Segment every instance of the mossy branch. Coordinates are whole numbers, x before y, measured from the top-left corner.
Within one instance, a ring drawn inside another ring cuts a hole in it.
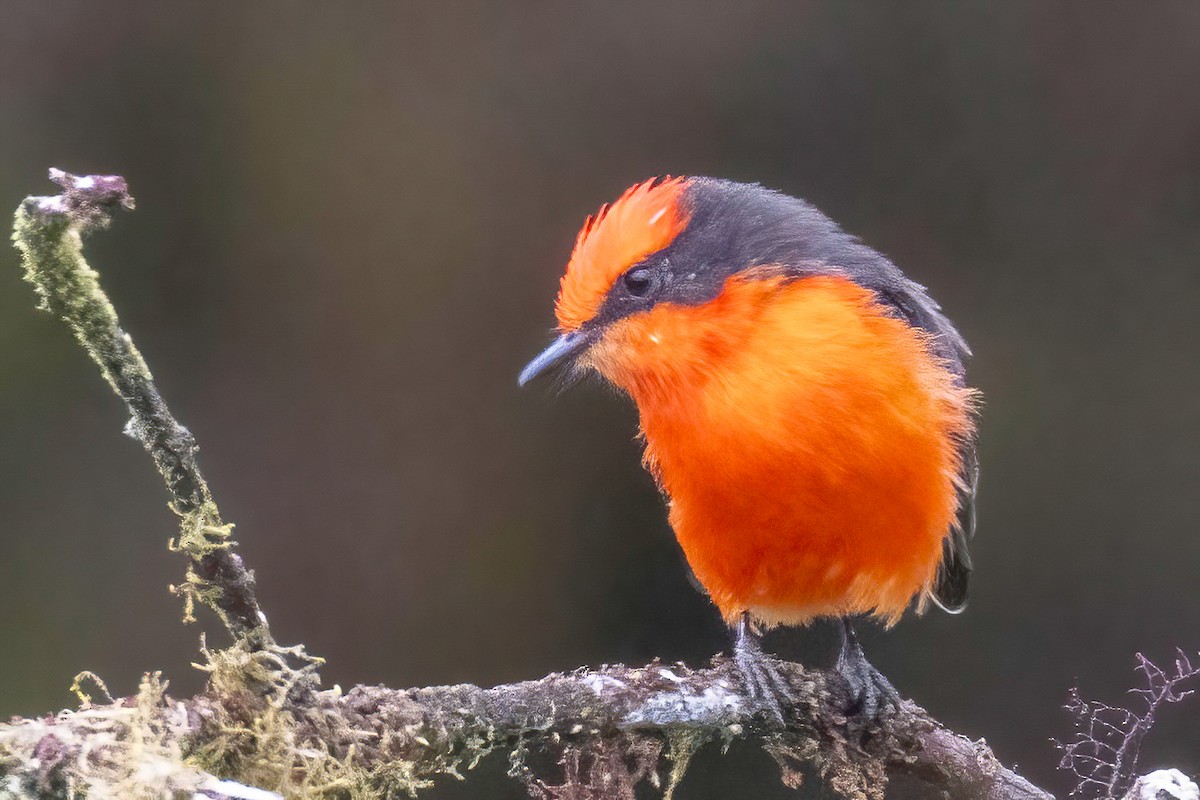
[[[175,590],[185,598],[185,616],[189,619],[196,600],[212,608],[235,638],[249,638],[265,646],[272,644],[267,621],[257,602],[254,577],[236,552],[230,524],[224,523],[196,461],[197,446],[192,434],[173,417],[155,385],[148,366],[128,334],[121,328],[116,312],[83,254],[82,236],[108,225],[110,211],[117,208],[133,209],[134,203],[123,178],[116,176],[74,176],[53,168],[49,177],[65,190],[58,196],[27,198],[17,210],[12,240],[22,255],[25,278],[38,292],[41,308],[65,321],[115,393],[124,401],[130,416],[125,432],[141,443],[154,460],[170,494],[172,510],[181,517],[180,534],[171,545],[192,559],[185,582]]]
[[[198,601],[214,609],[235,639],[231,647],[203,652],[202,668],[210,677],[203,695],[172,701],[158,675],[147,675],[137,696],[94,706],[81,687],[85,680],[106,692],[97,677],[82,672],[76,682],[83,709],[0,725],[0,797],[198,797],[259,799],[270,797],[374,798],[412,795],[439,776],[460,776],[494,750],[508,754],[512,773],[538,800],[634,800],[638,784],[667,782],[668,796],[701,745],[756,738],[780,765],[784,783],[797,786],[805,771],[814,772],[843,797],[880,800],[893,776],[919,781],[928,797],[998,800],[1053,800],[1050,796],[1000,764],[987,746],[950,732],[909,701],[873,721],[848,719],[849,689],[839,674],[781,662],[793,699],[781,724],[750,698],[733,663],[720,656],[706,670],[656,664],[643,668],[613,666],[487,689],[467,685],[401,690],[376,687],[318,691],[317,659],[274,643],[256,597],[253,575],[245,566],[197,465],[195,439],[172,416],[82,252],[82,236],[107,224],[110,210],[134,205],[122,177],[77,177],[52,169],[62,195],[26,198],[17,212],[13,238],[44,309],[65,320],[131,414],[127,430],[151,454],[165,482],[182,527],[170,546],[190,557],[187,580],[179,590],[190,606]]]
[[[463,774],[493,752],[508,757],[511,772],[538,800],[635,800],[639,784],[663,785],[669,798],[692,756],[705,744],[726,745],[738,738],[758,739],[779,764],[785,784],[797,787],[805,773],[820,778],[840,796],[860,800],[883,800],[889,779],[902,777],[920,787],[920,796],[973,800],[1054,800],[998,762],[988,747],[947,730],[914,704],[906,702],[859,738],[842,711],[848,700],[844,683],[834,674],[781,663],[796,701],[783,728],[746,697],[734,663],[720,656],[705,670],[655,664],[640,669],[617,665],[485,689],[468,684],[403,690],[367,686],[313,693],[301,703],[288,702],[286,686],[273,693],[247,690],[256,681],[266,681],[283,666],[237,646],[204,654],[211,680],[206,693],[182,702],[168,699],[157,676],[149,676],[137,698],[0,727],[0,789],[8,760],[9,780],[25,785],[82,787],[103,769],[130,785],[131,760],[179,758],[181,772],[172,785],[184,785],[202,775],[220,775],[291,798],[400,798],[414,795],[441,777],[463,778]],[[38,750],[57,754],[53,760],[35,758]]]

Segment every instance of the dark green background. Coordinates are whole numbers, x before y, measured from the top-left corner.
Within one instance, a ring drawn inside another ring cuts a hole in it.
[[[1200,313],[1200,4],[1193,2],[695,3],[73,3],[30,0],[0,8],[0,207],[13,208],[25,193],[50,193],[46,167],[126,174],[141,208],[95,239],[89,251],[174,409],[202,443],[202,464],[253,568],[277,636],[328,657],[328,683],[498,683],[590,663],[703,658],[726,644],[713,610],[688,586],[653,486],[641,470],[629,404],[595,385],[556,398],[515,388],[516,372],[546,340],[556,282],[582,217],[638,179],[668,171],[755,180],[808,198],[930,287],[975,348],[970,376],[986,395],[975,597],[963,617],[930,616],[866,638],[869,653],[898,686],[956,729],[986,739],[1036,781],[1063,789],[1048,739],[1071,731],[1061,704],[1077,679],[1087,694],[1121,701],[1137,649],[1157,658],[1200,645]],[[121,433],[122,409],[60,325],[36,312],[11,250],[0,254],[0,716],[61,708],[76,670],[98,671],[118,694],[134,691],[141,670],[164,669],[178,693],[196,690],[202,677],[189,667],[202,628],[179,625],[180,603],[166,592],[184,565],[164,547],[175,523],[149,459]],[[784,797],[764,756],[746,748],[726,760],[703,758],[680,797]],[[1200,769],[1196,707],[1174,713],[1148,745],[1148,762]],[[452,786],[452,797],[517,796],[510,784]]]

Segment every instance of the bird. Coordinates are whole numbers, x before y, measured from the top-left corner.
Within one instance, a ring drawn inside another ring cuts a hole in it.
[[[645,464],[666,500],[669,521],[692,573],[735,634],[734,657],[750,695],[775,717],[783,717],[788,684],[760,642],[763,632],[777,625],[803,626],[828,617],[840,622],[841,644],[835,667],[847,681],[853,713],[877,714],[900,697],[864,655],[852,622],[862,616],[891,627],[910,609],[922,614],[931,604],[953,614],[965,609],[972,564],[967,545],[975,530],[977,392],[966,383],[967,343],[924,287],[805,200],[755,184],[707,177],[663,176],[640,182],[587,218],[576,239],[554,302],[557,338],[519,373],[521,387],[546,374],[570,381],[597,373],[636,403]]]

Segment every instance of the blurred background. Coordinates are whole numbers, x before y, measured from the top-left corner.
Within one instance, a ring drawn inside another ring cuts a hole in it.
[[[929,615],[865,637],[868,653],[898,687],[956,730],[990,741],[1001,758],[1055,791],[1068,788],[1049,739],[1071,734],[1062,704],[1077,681],[1086,696],[1123,701],[1137,650],[1157,659],[1200,647],[1200,224],[1200,6],[1194,2],[1042,3],[652,2],[111,4],[33,1],[5,3],[0,31],[0,206],[13,209],[24,195],[54,193],[45,169],[125,174],[139,207],[93,240],[88,252],[177,415],[199,437],[202,465],[252,567],[277,636],[328,658],[327,683],[500,683],[601,661],[702,660],[727,644],[712,607],[689,587],[656,490],[641,468],[630,404],[594,384],[560,396],[516,388],[516,372],[547,341],[557,280],[583,217],[635,181],[659,173],[708,174],[759,182],[809,199],[930,288],[976,349],[969,376],[986,394],[974,599],[964,616]],[[11,249],[0,253],[0,717],[66,707],[73,674],[93,669],[120,695],[134,691],[142,670],[163,669],[177,693],[195,692],[203,677],[189,666],[210,616],[187,628],[167,587],[183,575],[183,560],[165,549],[176,523],[149,458],[121,432],[124,411],[61,325],[37,311]],[[742,746],[725,758],[706,751],[678,796],[787,798],[766,755]],[[1147,745],[1145,765],[1200,769],[1200,717],[1195,707],[1168,712]],[[493,763],[483,779],[445,787],[435,797],[521,797]],[[803,656],[787,633],[772,646]]]

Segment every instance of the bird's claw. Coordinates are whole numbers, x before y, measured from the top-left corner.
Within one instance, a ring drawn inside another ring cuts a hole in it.
[[[777,660],[764,652],[759,644],[758,635],[751,630],[748,620],[744,616],[738,626],[733,655],[734,664],[745,686],[746,694],[758,710],[781,727],[786,726],[785,705],[790,706],[792,702],[792,691],[787,679],[779,668]]]
[[[845,621],[843,644],[834,669],[846,682],[850,699],[844,710],[847,720],[848,729],[855,738],[862,740],[885,714],[899,710],[902,702],[900,695],[892,685],[866,658],[849,621]]]
[[[863,661],[861,666],[846,668],[839,664],[839,673],[846,682],[850,691],[851,702],[844,710],[847,716],[863,717],[868,720],[874,720],[887,710],[898,709],[900,705],[900,695],[886,678],[868,662]]]

